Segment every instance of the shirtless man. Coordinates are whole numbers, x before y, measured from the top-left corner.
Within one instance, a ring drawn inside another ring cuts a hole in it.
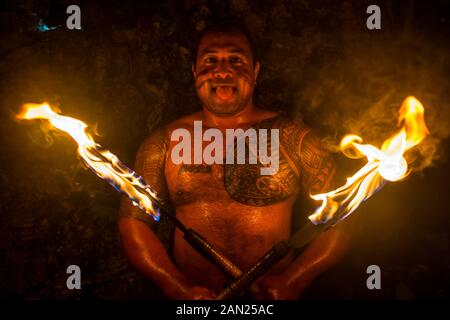
[[[335,169],[331,156],[321,148],[319,139],[307,128],[273,112],[260,109],[253,105],[252,96],[260,68],[250,36],[239,24],[223,23],[207,28],[200,37],[195,62],[192,68],[198,95],[202,103],[202,111],[181,118],[152,133],[142,144],[137,155],[135,170],[165,200],[172,203],[176,209],[176,216],[188,227],[193,228],[243,271],[248,270],[276,243],[290,236],[293,205],[300,191],[311,194],[323,192],[330,188]],[[167,251],[154,229],[156,222],[124,198],[122,203],[119,227],[124,250],[130,262],[137,270],[157,284],[169,299],[211,299],[224,288],[227,279],[220,271],[187,244],[179,231],[175,231],[171,254]],[[273,175],[260,176],[259,164],[174,164],[171,158],[171,150],[178,141],[170,141],[171,133],[177,128],[185,128],[193,132],[193,121],[201,120],[204,129],[217,128],[224,133],[226,129],[279,128],[280,151],[278,172]],[[255,298],[274,299],[297,299],[301,292],[315,277],[335,264],[342,256],[346,250],[347,239],[340,227],[335,227],[317,237],[300,256],[290,254],[257,282],[260,291]]]

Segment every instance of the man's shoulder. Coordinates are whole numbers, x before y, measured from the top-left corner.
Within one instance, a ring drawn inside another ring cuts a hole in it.
[[[193,124],[193,121],[201,119],[201,112],[195,112],[197,113],[190,114],[179,118],[167,124],[158,126],[152,130],[148,136],[144,139],[141,145],[141,148],[145,148],[152,145],[166,145],[169,143],[172,132],[176,129],[183,128],[187,128]]]
[[[169,137],[166,126],[159,126],[155,128],[154,128],[148,136],[144,138],[144,139],[141,144],[139,149],[139,153],[144,152],[149,149],[158,148],[164,149],[163,148],[168,145],[169,141]]]
[[[301,119],[295,119],[291,117],[283,115],[279,115],[276,119],[274,126],[280,130],[280,138],[283,143],[294,146],[298,146],[307,135],[309,136],[312,132],[310,128],[306,125],[304,123]]]
[[[300,119],[298,120],[284,116],[280,116],[276,121],[275,127],[279,128],[280,132],[279,133],[280,141],[281,145],[291,158],[296,158],[302,162],[309,159],[312,155],[316,155],[322,157],[330,156],[330,151],[326,149],[321,136],[314,130],[313,130]]]
[[[202,115],[201,111],[183,116],[171,122],[166,125],[165,126],[166,131],[170,134],[173,130],[180,128],[188,128],[193,126],[194,121],[198,120],[202,120]]]

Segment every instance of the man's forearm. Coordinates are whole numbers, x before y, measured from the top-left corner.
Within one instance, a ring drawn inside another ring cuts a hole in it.
[[[303,253],[292,262],[285,271],[284,275],[287,281],[286,285],[292,288],[292,290],[299,294],[320,274],[335,265],[344,255],[348,247],[348,238],[339,227],[335,227],[330,229],[323,233],[310,243]]]
[[[164,292],[168,297],[176,299],[187,299],[191,286],[183,274],[178,270],[169,257],[164,247],[155,233],[144,223],[135,219],[125,218],[121,218],[119,224],[120,232],[122,236],[122,243],[125,252],[129,260],[135,268],[144,275],[156,283]]]

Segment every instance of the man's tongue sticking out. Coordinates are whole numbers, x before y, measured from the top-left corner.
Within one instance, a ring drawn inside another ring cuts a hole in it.
[[[233,87],[229,86],[217,86],[216,89],[216,94],[220,99],[225,100],[230,99],[233,94]]]

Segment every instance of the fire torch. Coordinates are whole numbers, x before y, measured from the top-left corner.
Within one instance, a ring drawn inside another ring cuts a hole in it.
[[[258,263],[230,285],[219,295],[217,299],[231,299],[240,295],[247,290],[250,286],[288,254],[293,249],[301,249],[325,230],[335,225],[347,217],[358,208],[360,204],[369,198],[389,181],[398,181],[408,175],[408,165],[404,156],[405,152],[419,144],[429,133],[424,120],[424,109],[421,103],[414,97],[407,97],[402,104],[398,116],[399,123],[403,123],[402,128],[384,142],[380,149],[368,144],[361,144],[362,138],[355,135],[348,135],[341,141],[340,148],[345,155],[354,158],[367,157],[367,164],[349,178],[343,186],[326,193],[310,196],[315,200],[322,202],[321,206],[309,217],[310,222],[306,224],[287,241],[282,241],[269,250]]]
[[[413,97],[408,97],[403,101],[399,114],[399,122],[403,122],[403,126],[400,130],[385,141],[380,149],[368,144],[361,144],[362,138],[355,135],[347,135],[342,141],[340,147],[343,153],[352,158],[367,158],[367,164],[349,178],[343,186],[329,192],[310,196],[315,200],[322,202],[321,206],[309,217],[311,223],[307,223],[287,241],[282,241],[276,245],[253,267],[244,274],[230,261],[221,254],[201,236],[192,229],[188,229],[175,217],[173,208],[159,199],[154,191],[133,171],[127,167],[111,152],[103,149],[85,132],[87,125],[76,119],[59,115],[46,104],[26,104],[22,113],[17,116],[21,119],[46,119],[55,127],[70,134],[78,144],[78,152],[86,165],[101,178],[106,180],[118,190],[128,196],[133,203],[158,221],[162,211],[183,233],[187,242],[226,274],[235,279],[218,297],[218,299],[230,299],[240,295],[251,287],[254,282],[283,258],[293,249],[303,248],[325,230],[337,224],[356,210],[361,203],[370,197],[388,181],[399,181],[408,175],[408,164],[404,156],[405,152],[419,144],[429,133],[424,120],[424,109],[421,103]]]
[[[57,129],[67,132],[78,143],[78,153],[83,161],[96,175],[110,183],[115,189],[124,194],[137,206],[145,212],[153,217],[155,221],[159,221],[161,213],[166,215],[179,230],[183,232],[185,240],[202,255],[211,262],[225,274],[234,279],[239,277],[243,273],[234,264],[216,249],[203,237],[194,230],[185,226],[181,221],[176,218],[174,209],[168,204],[163,202],[152,188],[144,182],[143,178],[126,166],[113,154],[109,150],[105,150],[93,140],[91,136],[86,133],[87,125],[80,120],[58,114],[46,103],[40,104],[34,104],[30,103],[24,105],[22,111],[16,118],[28,120],[33,119],[42,119],[47,120]]]

